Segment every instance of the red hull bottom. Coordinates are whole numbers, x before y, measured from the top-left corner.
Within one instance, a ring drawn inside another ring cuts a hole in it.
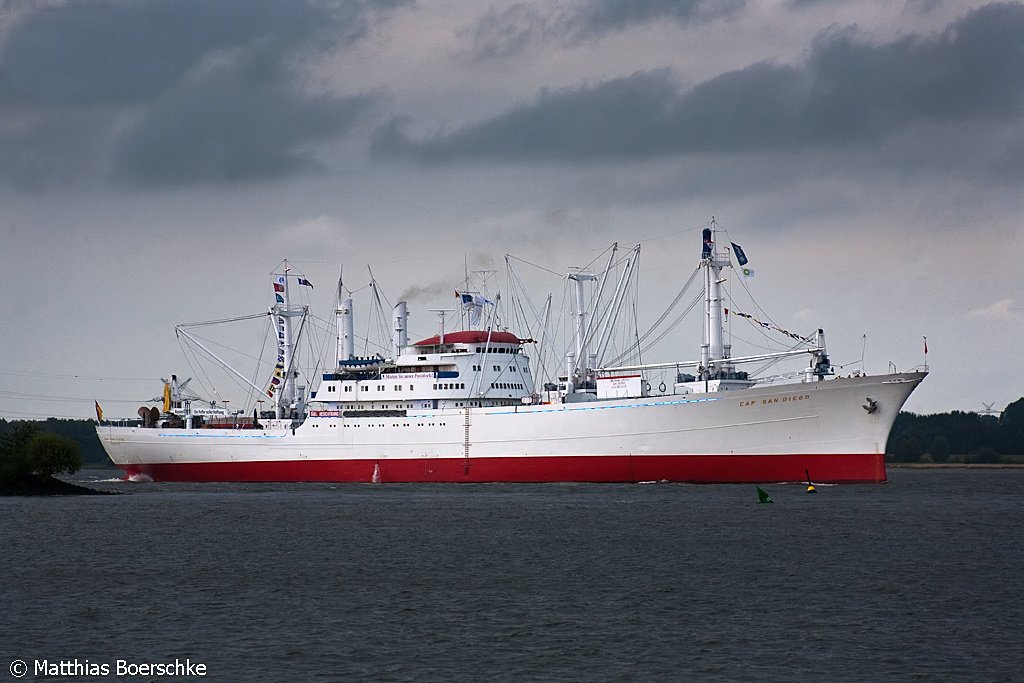
[[[263,461],[196,463],[127,464],[118,466],[129,475],[146,475],[156,481],[221,482],[372,482],[376,470],[382,483],[434,482],[465,483],[510,482],[617,482],[666,481],[696,483],[767,483],[805,480],[807,471],[815,483],[881,483],[887,481],[883,454],[805,454],[801,455],[613,456],[526,457],[451,459],[425,458],[419,459]]]

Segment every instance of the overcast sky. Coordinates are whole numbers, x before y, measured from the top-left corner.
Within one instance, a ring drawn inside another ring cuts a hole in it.
[[[388,297],[410,299],[412,337],[437,332],[431,308],[449,307],[466,267],[503,269],[506,252],[556,270],[587,264],[613,242],[643,245],[639,318],[654,319],[688,276],[700,255],[699,229],[713,217],[743,246],[757,275],[744,283],[779,326],[804,333],[823,326],[834,363],[876,372],[922,364],[924,335],[932,373],[906,406],[916,412],[1001,408],[1024,395],[1024,265],[1024,4],[928,0],[564,0],[535,2],[314,0],[82,0],[0,0],[0,342],[0,417],[90,417],[97,399],[109,417],[133,415],[140,402],[160,393],[159,377],[197,375],[175,338],[173,324],[259,312],[268,304],[269,272],[286,257],[317,286],[309,301],[320,316],[329,318],[340,264],[353,291],[368,283],[368,264]],[[700,340],[682,328],[644,362],[697,358]],[[538,291],[562,292],[559,280],[533,270]],[[226,387],[222,396],[244,401],[237,389]]]

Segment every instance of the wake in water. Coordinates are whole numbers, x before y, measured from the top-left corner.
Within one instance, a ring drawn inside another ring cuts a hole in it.
[[[94,476],[75,480],[74,483],[84,484],[107,483],[122,483],[126,481],[137,483],[152,483],[153,479],[149,475],[138,473],[129,476],[101,477]]]

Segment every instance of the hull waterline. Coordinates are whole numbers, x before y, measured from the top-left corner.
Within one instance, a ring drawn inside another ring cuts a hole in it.
[[[698,483],[753,483],[804,482],[808,471],[818,483],[884,483],[886,479],[884,454],[794,454],[790,455],[729,456],[717,455],[633,456],[579,456],[475,458],[468,464],[462,459],[396,460],[333,460],[178,463],[157,463],[121,465],[127,476],[143,475],[155,481],[176,482],[267,482],[496,483],[590,482],[597,483],[631,483],[651,481]]]

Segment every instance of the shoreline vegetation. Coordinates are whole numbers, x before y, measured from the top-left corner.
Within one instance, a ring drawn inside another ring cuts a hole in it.
[[[80,495],[119,495],[113,491],[103,491],[76,484],[54,477],[44,477],[34,474],[30,474],[20,479],[0,482],[0,496],[57,496]]]
[[[886,445],[886,458],[889,465],[918,463],[939,465],[984,464],[995,465],[1024,463],[1024,397],[1011,403],[999,413],[992,411],[981,413],[957,411],[924,415],[902,412],[897,416]]]
[[[59,479],[57,475],[69,475],[78,472],[82,466],[79,443],[74,439],[54,432],[42,430],[37,422],[21,421],[12,424],[12,428],[0,431],[0,496],[53,496],[76,495],[103,495],[103,492]]]

